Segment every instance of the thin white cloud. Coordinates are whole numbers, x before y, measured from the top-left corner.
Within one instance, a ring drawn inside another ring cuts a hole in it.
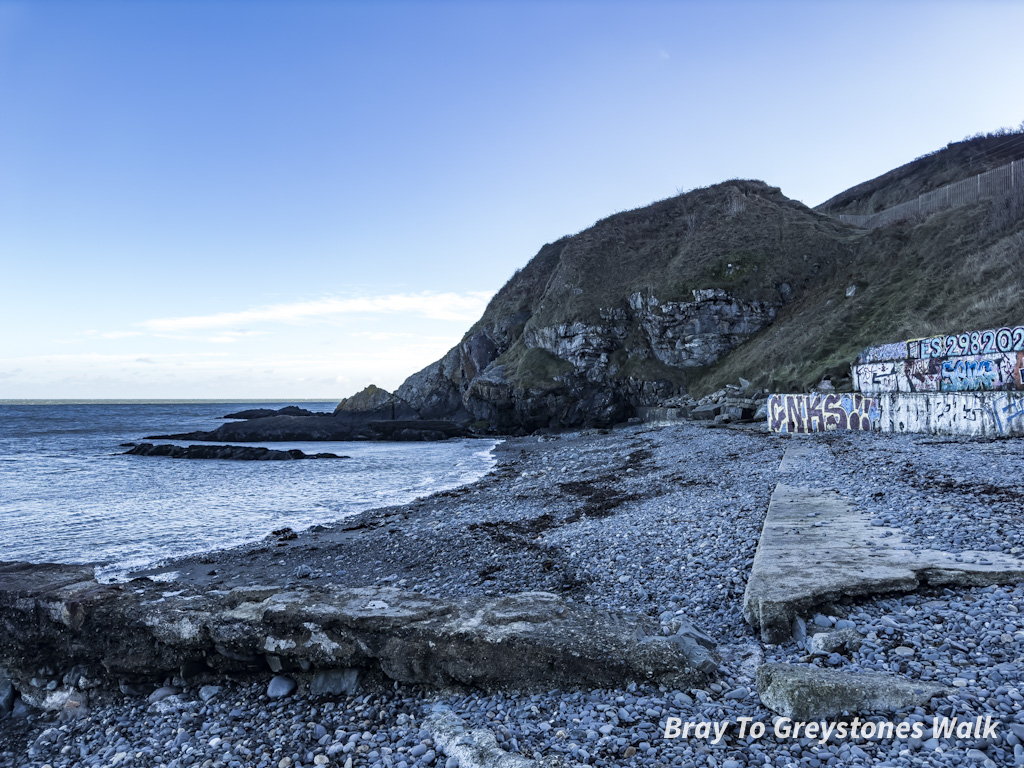
[[[350,338],[365,339],[372,341],[391,341],[415,339],[420,341],[444,343],[451,347],[454,343],[451,336],[425,336],[421,334],[406,332],[363,331],[349,333]]]
[[[140,324],[150,331],[168,333],[202,329],[242,327],[254,323],[296,323],[320,320],[347,314],[399,314],[427,319],[471,322],[479,317],[491,296],[489,292],[446,293],[425,292],[417,294],[395,294],[379,296],[347,298],[327,297],[306,301],[268,305],[235,312],[228,312],[206,315],[159,318],[145,321]]]

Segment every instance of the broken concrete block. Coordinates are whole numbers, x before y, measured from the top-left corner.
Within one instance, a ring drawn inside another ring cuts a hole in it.
[[[763,705],[780,715],[803,721],[827,719],[844,713],[895,712],[926,705],[933,697],[947,695],[952,691],[939,684],[912,680],[888,674],[837,671],[808,666],[798,666],[781,663],[761,665],[757,673],[757,689]]]

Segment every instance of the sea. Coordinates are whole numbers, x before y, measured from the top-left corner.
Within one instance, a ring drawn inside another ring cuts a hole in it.
[[[457,439],[439,442],[313,442],[249,443],[273,448],[334,453],[351,457],[343,460],[269,461],[192,460],[123,455],[125,443],[141,443],[146,436],[214,429],[224,423],[222,416],[245,409],[297,406],[313,411],[332,411],[337,402],[282,401],[278,402],[144,401],[120,402],[0,401],[0,524],[3,530],[0,560],[93,564],[101,581],[122,581],[131,571],[179,556],[221,549],[264,538],[273,530],[289,527],[297,531],[319,524],[329,524],[367,509],[398,504],[475,481],[493,469],[495,440]],[[186,445],[196,441],[155,441]]]

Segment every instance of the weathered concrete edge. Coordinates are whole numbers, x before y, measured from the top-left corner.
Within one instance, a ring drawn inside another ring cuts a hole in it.
[[[80,566],[0,564],[0,665],[12,671],[24,698],[37,693],[38,705],[58,705],[84,680],[113,683],[158,680],[168,675],[190,678],[296,669],[354,668],[376,672],[397,681],[441,687],[544,689],[553,685],[593,687],[647,681],[680,684],[699,683],[718,670],[713,640],[682,620],[675,634],[664,635],[660,623],[640,615],[598,610],[545,593],[445,600],[390,588],[279,587],[246,587],[226,591],[182,593],[167,591],[167,586],[139,580],[123,585],[100,585]],[[65,686],[47,694],[29,682],[42,667],[54,667],[52,678]]]

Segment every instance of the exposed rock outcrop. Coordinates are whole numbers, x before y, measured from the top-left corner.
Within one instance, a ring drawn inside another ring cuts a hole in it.
[[[278,412],[249,417],[244,421],[230,422],[212,431],[150,436],[146,440],[166,439],[223,442],[321,441],[376,440],[419,441],[440,440],[471,435],[466,426],[451,419],[432,419],[429,414],[416,411],[400,397],[371,384],[359,393],[343,400],[332,414],[312,413],[300,415]],[[239,412],[236,417],[251,412]]]
[[[395,394],[424,418],[479,422],[500,433],[587,425],[604,426],[635,416],[638,408],[662,407],[686,393],[688,373],[708,368],[771,323],[808,268],[808,251],[818,258],[839,261],[841,225],[815,213],[760,182],[736,181],[697,191],[602,220],[589,229],[545,246],[492,300],[480,321],[440,360],[408,378]],[[801,234],[792,238],[781,235],[783,226]]]
[[[712,641],[683,620],[676,634],[664,636],[658,623],[640,615],[595,610],[540,591],[490,599],[470,598],[449,601],[391,588],[356,588],[255,586],[218,591],[175,590],[141,579],[122,585],[97,584],[89,567],[0,563],[0,664],[8,669],[22,695],[37,707],[58,708],[80,689],[111,678],[126,684],[158,680],[170,674],[191,679],[220,674],[305,669],[362,669],[399,681],[438,686],[549,688],[553,686],[620,686],[631,680],[681,685],[696,684],[717,670]],[[36,679],[40,668],[51,670],[46,680]]]
[[[270,409],[262,408],[245,410],[223,416],[222,419],[236,419],[245,420],[263,418],[282,415],[287,416],[314,416],[327,415],[322,412],[314,412],[307,409],[295,406],[286,406],[279,409]]]
[[[142,443],[125,452],[124,455],[150,456],[191,459],[211,459],[257,461],[284,461],[310,459],[331,459],[350,458],[332,453],[307,454],[297,449],[285,451],[259,447],[220,445],[192,445],[187,447],[168,444],[156,445],[149,443]]]

